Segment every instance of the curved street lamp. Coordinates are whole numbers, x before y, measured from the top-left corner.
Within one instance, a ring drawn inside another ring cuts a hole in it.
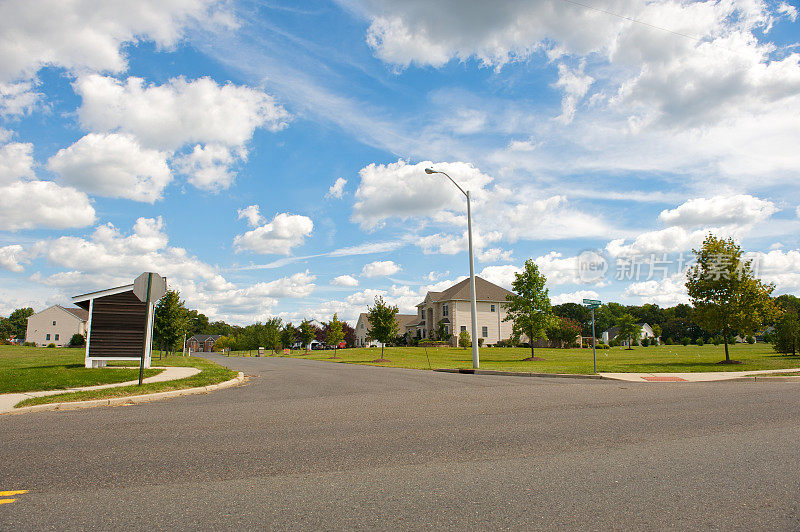
[[[473,368],[479,368],[479,352],[477,330],[477,306],[474,267],[473,245],[471,215],[470,192],[466,191],[453,180],[449,175],[442,171],[437,171],[431,168],[425,168],[426,174],[433,174],[437,173],[445,175],[466,197],[467,201],[468,229],[469,260],[470,280],[471,306],[472,349]]]

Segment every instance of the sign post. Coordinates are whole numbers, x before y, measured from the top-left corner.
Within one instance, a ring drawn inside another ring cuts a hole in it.
[[[158,300],[166,294],[166,281],[159,274],[151,272],[147,272],[140,275],[134,282],[133,292],[136,297],[147,304],[146,305],[145,339],[140,361],[139,385],[143,384],[143,376],[146,356],[148,356],[152,348],[152,344],[154,324],[154,307],[153,302]]]
[[[601,305],[601,301],[597,300],[583,299],[583,303],[591,310],[592,326],[592,339],[593,357],[593,361],[594,373],[597,374],[596,353],[596,345],[595,322],[595,308],[597,308]]]

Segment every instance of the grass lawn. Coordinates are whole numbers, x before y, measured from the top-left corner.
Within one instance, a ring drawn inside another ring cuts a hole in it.
[[[642,347],[626,350],[618,347],[605,350],[597,350],[597,366],[599,372],[676,372],[741,371],[800,368],[800,356],[789,356],[776,354],[769,344],[739,344],[730,347],[731,359],[742,361],[742,364],[716,364],[724,358],[724,346],[685,346],[679,345]],[[530,355],[530,350],[522,348],[480,348],[480,369],[550,373],[589,374],[593,373],[592,349],[536,349],[536,355],[545,361],[521,361]],[[392,362],[375,364],[370,361],[380,358],[381,348],[365,348],[341,349],[336,353],[342,359],[331,362],[363,364],[420,369],[439,368],[472,368],[471,349],[453,348],[427,348],[430,366],[423,347],[386,347],[383,356]],[[280,355],[313,360],[328,360],[333,354],[332,350],[311,351],[308,355],[298,350],[289,355]]]
[[[122,382],[138,379],[138,369],[84,368],[84,350],[64,348],[41,348],[0,345],[0,393],[12,393],[64,389],[74,387],[80,387]],[[157,374],[162,370],[150,369],[145,372],[147,377]]]

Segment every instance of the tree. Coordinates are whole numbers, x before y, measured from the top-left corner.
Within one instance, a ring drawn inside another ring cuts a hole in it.
[[[18,339],[25,339],[27,330],[27,318],[34,314],[34,310],[31,307],[15,309],[7,318],[0,320],[0,330],[2,338],[5,339],[14,336]]]
[[[225,336],[221,336],[213,343],[212,351],[217,352],[223,352],[227,349],[231,349],[231,339]]]
[[[299,326],[300,332],[299,334],[302,346],[307,351],[310,344],[315,338],[315,327],[311,324],[309,320],[303,320]]]
[[[342,328],[342,322],[338,320],[338,315],[335,313],[329,325],[329,329],[327,334],[326,345],[334,345],[334,359],[339,358],[336,353],[339,345],[344,340],[344,334]]]
[[[725,349],[725,363],[734,363],[729,356],[729,338],[735,334],[751,334],[762,327],[764,323],[774,318],[774,305],[770,296],[774,288],[774,284],[765,284],[755,277],[752,268],[752,261],[744,260],[740,246],[735,243],[732,238],[722,239],[709,233],[699,250],[693,250],[697,262],[687,273],[686,288],[691,301],[695,308],[697,323],[707,331],[714,333],[722,333]]]
[[[796,312],[789,311],[784,313],[776,322],[774,332],[772,336],[773,343],[773,347],[776,352],[795,355],[800,348],[800,318]]]
[[[438,340],[447,342],[452,338],[452,334],[449,333],[447,326],[444,322],[444,320],[440,320],[437,325],[436,333],[436,339]]]
[[[655,344],[655,339],[656,339],[660,338],[662,333],[662,329],[660,325],[658,324],[652,324],[651,327],[652,330],[655,338],[654,341],[654,346]]]
[[[188,329],[187,334],[193,335],[196,334],[213,334],[211,325],[207,316],[195,310],[190,310],[188,313]]]
[[[187,330],[188,326],[188,311],[185,306],[184,302],[180,300],[180,292],[173,290],[168,290],[164,296],[160,299],[155,308],[154,327],[154,342],[168,353],[180,345]]]
[[[458,343],[459,347],[466,348],[471,347],[471,340],[469,332],[465,330],[459,332]]]
[[[555,316],[551,321],[551,325],[546,329],[546,335],[549,341],[560,348],[568,347],[575,342],[576,338],[581,334],[581,327],[578,322],[569,318]]]
[[[284,327],[281,332],[280,342],[284,349],[288,348],[291,352],[292,347],[296,341],[298,333],[297,329],[289,321]]]
[[[342,322],[342,326],[344,335],[344,340],[346,344],[346,347],[350,348],[355,347],[357,339],[356,333],[355,329],[346,322]]]
[[[515,273],[515,279],[512,283],[513,294],[507,295],[507,316],[504,321],[513,321],[513,334],[518,336],[524,334],[530,339],[531,357],[524,360],[542,360],[535,357],[534,343],[537,339],[545,336],[545,332],[551,321],[551,306],[548,291],[545,287],[546,279],[532,259],[528,259],[525,263],[522,273]]]
[[[279,317],[275,317],[268,320],[262,327],[260,337],[261,343],[263,347],[271,349],[273,353],[279,348],[281,341],[282,321]]]
[[[591,310],[585,306],[575,303],[563,303],[565,304],[555,305],[552,308],[554,316],[568,318],[576,322],[580,325],[582,336],[591,336]]]
[[[375,361],[379,362],[388,361],[384,359],[384,347],[386,343],[395,339],[398,334],[398,326],[396,316],[399,311],[398,306],[392,306],[386,303],[381,296],[376,296],[374,302],[374,306],[367,309],[367,318],[369,325],[367,332],[367,339],[371,341],[375,340],[381,343],[381,358]]]
[[[616,338],[620,340],[628,342],[628,349],[632,349],[633,343],[639,339],[641,335],[641,326],[637,324],[633,315],[626,313],[621,317],[617,323],[618,333]]]

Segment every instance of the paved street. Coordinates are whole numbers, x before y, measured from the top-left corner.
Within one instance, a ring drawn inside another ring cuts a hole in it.
[[[29,529],[318,528],[512,528],[662,529],[667,528],[800,529],[800,382],[648,383],[462,375],[273,358],[220,360],[231,367],[253,376],[247,385],[213,393],[133,406],[0,417],[0,490],[30,490],[0,508],[0,530]]]

